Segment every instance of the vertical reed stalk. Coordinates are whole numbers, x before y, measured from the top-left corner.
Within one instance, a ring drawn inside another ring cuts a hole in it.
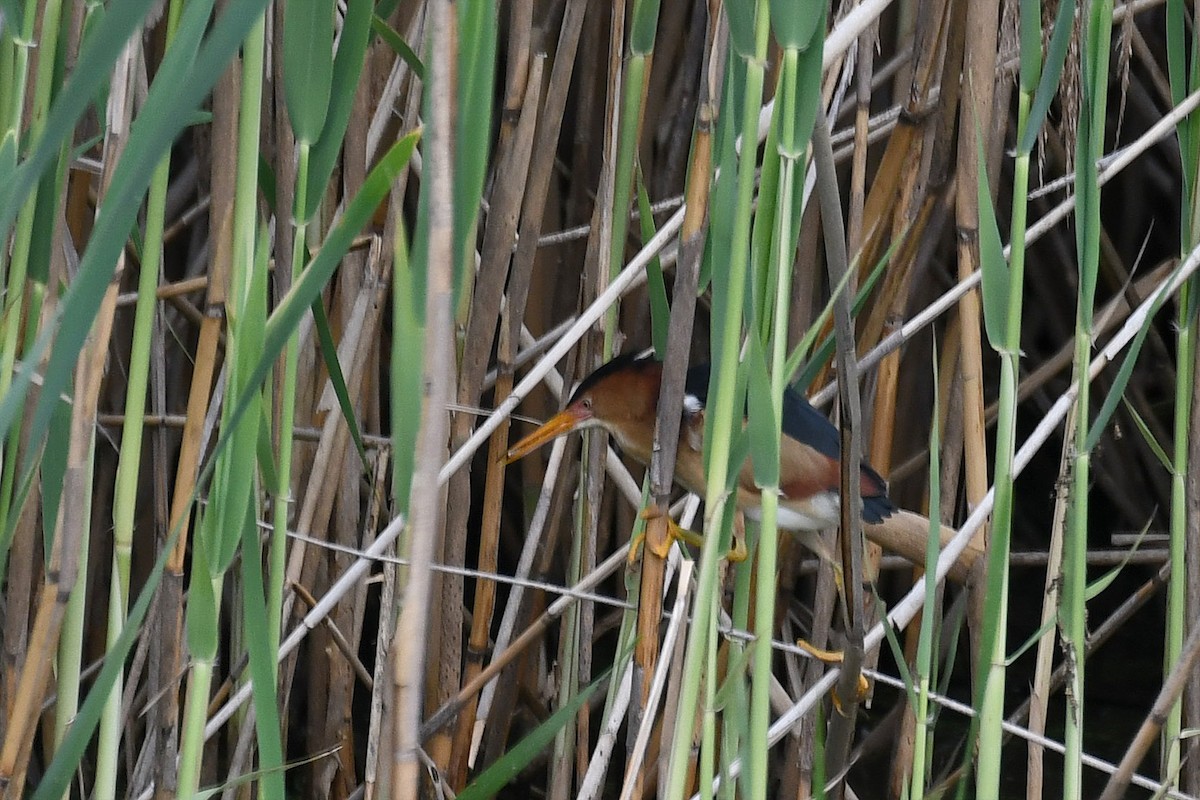
[[[980,664],[979,753],[976,789],[982,798],[996,797],[999,790],[1006,673],[1009,578],[1009,558],[1015,497],[1013,465],[1016,449],[1016,417],[1024,270],[1025,201],[1028,183],[1028,153],[1023,158],[1019,156],[1014,169],[1011,247],[1008,269],[1005,303],[988,309],[989,315],[1002,314],[998,334],[992,343],[1000,355],[999,415],[997,422],[994,480],[995,502],[988,551],[987,580]],[[1017,130],[1024,133],[1029,117],[1030,95],[1022,90],[1019,98]],[[986,192],[984,161],[980,158],[980,199]],[[1003,268],[1003,264],[989,266],[985,254],[983,269]],[[980,207],[991,213],[990,197]],[[993,332],[989,326],[989,339]]]
[[[226,357],[227,399],[222,408],[222,439],[229,444],[216,458],[208,507],[198,531],[188,612],[189,647],[194,657],[183,724],[179,786],[183,793],[196,791],[203,757],[205,714],[201,702],[206,701],[220,644],[220,607],[224,580],[248,527],[253,532],[252,541],[258,541],[256,526],[257,450],[259,426],[263,412],[256,366],[262,357],[266,324],[267,242],[257,236],[257,156],[259,139],[265,27],[265,18],[260,11],[245,38],[239,80],[232,84],[239,87],[235,148],[236,164],[231,225],[228,231],[231,270]],[[270,739],[278,740],[279,730],[268,730],[275,716],[261,707],[261,694],[256,694],[259,743],[265,757],[271,753]],[[261,789],[270,797],[283,797],[282,775],[273,770],[264,775]],[[253,668],[257,650],[267,644],[246,636]],[[244,559],[261,559],[258,552],[243,552]]]
[[[1196,338],[1197,308],[1200,303],[1200,286],[1192,279],[1180,289],[1176,319],[1176,374],[1172,433],[1169,561],[1171,569],[1166,592],[1167,602],[1162,674],[1167,675],[1180,658],[1186,634],[1186,621],[1189,617],[1188,588],[1191,579],[1188,572],[1188,551],[1196,547],[1188,529],[1194,530],[1195,520],[1189,520],[1189,475],[1194,476],[1198,465],[1189,461],[1189,419],[1195,412],[1197,342]],[[1200,241],[1200,122],[1194,112],[1178,124],[1176,128],[1182,171],[1180,254],[1188,254]],[[1167,54],[1171,99],[1178,106],[1200,83],[1200,66],[1194,57],[1198,40],[1194,26],[1188,43],[1184,5],[1171,1],[1167,6]],[[1179,769],[1181,752],[1179,736],[1184,726],[1181,703],[1172,703],[1163,726],[1160,768],[1162,775],[1176,775]]]
[[[28,121],[24,121],[28,61],[37,16],[35,3],[26,6],[23,42],[14,48],[15,63],[12,76],[16,82],[10,86],[12,104],[6,110],[5,126],[0,131],[15,150],[21,141],[23,122],[28,125],[27,141],[38,142],[44,135],[55,78],[55,58],[58,50],[62,7],[61,0],[47,0],[41,11],[42,36],[36,40],[38,56],[33,96]],[[0,396],[7,394],[12,382],[13,368],[21,339],[20,332],[29,279],[43,276],[46,266],[30,274],[39,191],[50,186],[39,182],[30,188],[27,200],[21,208],[12,242],[11,259],[6,259],[8,248],[0,245],[0,275],[7,271],[3,321],[0,330]],[[0,454],[0,582],[4,581],[8,551],[11,538],[10,515],[15,487],[19,428],[15,427],[7,431],[5,445]],[[40,316],[40,307],[26,310],[29,329],[34,331]]]
[[[933,746],[934,730],[931,717],[933,710],[929,694],[936,678],[935,647],[937,643],[939,625],[933,612],[937,605],[938,588],[935,582],[926,580],[924,609],[921,615],[913,679],[916,691],[916,702],[913,712],[916,728],[910,763],[906,765],[910,773],[909,797],[923,797],[927,791],[926,778],[927,763]],[[942,417],[939,395],[935,392],[929,440],[930,463],[929,504],[930,531],[927,539],[925,574],[935,573],[940,546],[938,531],[941,514],[941,485],[938,478],[941,474],[941,437],[939,426]],[[937,348],[931,361],[934,385],[939,386]]]
[[[123,630],[129,602],[131,557],[134,544],[134,527],[142,452],[145,408],[157,298],[156,293],[161,269],[166,198],[170,177],[170,155],[159,162],[154,174],[147,199],[144,241],[138,282],[125,402],[120,452],[113,503],[113,550],[109,597],[106,645],[111,652]],[[94,792],[99,800],[116,797],[122,728],[121,701],[124,684],[120,675],[110,693],[100,725]],[[181,2],[170,2],[166,26],[166,46],[171,47],[181,11]]]
[[[748,274],[751,221],[756,165],[757,120],[763,92],[769,25],[768,7],[764,0],[745,3],[730,19],[731,41],[746,72],[737,131],[743,144],[736,166],[735,204],[732,214],[727,271],[713,274],[714,293],[722,295],[713,332],[713,371],[706,409],[706,432],[707,499],[704,528],[706,537],[697,578],[697,605],[687,648],[679,705],[684,710],[699,708],[703,714],[700,786],[710,783],[713,777],[716,664],[717,563],[723,555],[733,509],[727,502],[727,477],[741,465],[730,465],[734,421],[742,416],[736,390],[744,299]],[[685,711],[674,730],[666,796],[676,800],[683,797],[694,726],[691,714]],[[727,126],[722,164],[731,164],[734,126]],[[699,706],[701,681],[705,688],[705,702]],[[727,98],[732,81],[726,80]]]
[[[774,13],[770,23],[784,48],[775,98],[774,137],[768,136],[768,148],[776,142],[779,177],[773,203],[760,201],[759,214],[772,227],[765,284],[765,301],[760,309],[761,348],[751,347],[751,359],[760,360],[765,370],[750,370],[752,448],[756,485],[762,490],[753,621],[755,633],[748,728],[747,761],[748,795],[763,799],[769,794],[768,736],[776,612],[778,556],[778,517],[783,396],[792,375],[788,368],[790,308],[793,269],[802,213],[806,149],[814,118],[823,112],[819,85],[824,26],[824,8],[816,3],[796,13]],[[769,406],[753,404],[754,396],[769,397]]]
[[[59,650],[58,674],[59,686],[55,736],[60,746],[70,721],[77,713],[79,697],[79,677],[81,668],[87,598],[86,589],[90,536],[85,531],[81,540],[79,578],[69,600]],[[124,154],[133,113],[135,78],[142,54],[139,42],[130,40],[115,64],[107,111],[104,151],[107,168],[101,178],[101,194],[107,194],[111,186],[115,166]],[[109,697],[108,728],[100,746],[100,777],[106,781],[113,771],[111,764],[119,744],[120,680]],[[109,612],[110,641],[115,642],[120,633],[125,605],[120,594],[128,581],[128,557],[124,558],[123,576],[118,543],[114,537],[113,570],[110,576],[111,595],[116,607]],[[93,430],[89,434],[87,462],[82,487],[82,497],[63,497],[67,503],[80,503],[87,510],[87,530],[91,528],[90,514],[95,468],[95,434]],[[118,261],[115,277],[107,292],[115,296],[125,264],[123,255]],[[98,788],[102,794],[105,790],[102,782]],[[143,382],[141,395],[144,399],[145,386]],[[92,357],[101,359],[98,352]],[[105,754],[110,763],[105,765]]]
[[[1081,79],[1082,99],[1076,146],[1077,254],[1079,273],[1073,373],[1080,387],[1076,402],[1075,447],[1070,508],[1063,558],[1062,628],[1069,677],[1066,692],[1064,798],[1083,797],[1082,768],[1084,753],[1085,668],[1088,523],[1088,492],[1091,478],[1089,449],[1090,425],[1089,405],[1090,384],[1086,377],[1092,350],[1094,298],[1099,270],[1101,233],[1100,194],[1097,164],[1104,151],[1105,125],[1107,117],[1108,65],[1111,46],[1112,2],[1093,0],[1082,7],[1084,41],[1081,45]],[[1186,427],[1187,412],[1181,412]]]
[[[391,798],[417,798],[421,772],[419,731],[424,695],[425,660],[431,655],[424,646],[433,583],[432,566],[443,534],[444,500],[438,477],[444,461],[448,427],[446,407],[452,396],[452,376],[446,366],[453,363],[452,313],[454,238],[453,217],[454,144],[450,110],[457,91],[452,67],[456,54],[456,27],[454,3],[435,0],[429,6],[429,67],[427,93],[438,101],[429,103],[425,180],[429,199],[427,229],[418,233],[426,238],[423,250],[427,259],[423,380],[424,385],[419,432],[412,477],[410,520],[409,568],[400,587],[404,598],[393,641],[393,685]]]

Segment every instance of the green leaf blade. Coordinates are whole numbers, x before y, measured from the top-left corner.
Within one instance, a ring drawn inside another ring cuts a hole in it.
[[[301,209],[303,221],[310,219],[318,207],[337,162],[344,140],[353,105],[355,92],[341,91],[331,95],[327,101],[327,109],[318,138],[310,153],[309,174],[305,208]],[[332,85],[343,87],[356,86],[362,73],[371,26],[372,12],[370,0],[350,0],[332,65],[331,76]]]
[[[308,144],[315,143],[320,135],[329,106],[332,82],[333,12],[331,5],[323,0],[290,0],[285,7],[284,20],[283,76],[286,106],[296,140]]]
[[[998,225],[988,183],[986,168],[987,161],[977,126],[976,135],[979,158],[977,190],[979,219],[979,243],[982,278],[982,292],[985,327],[990,344],[996,351],[1003,351],[1008,345],[1008,320],[1011,285],[1010,271],[1004,257]]]

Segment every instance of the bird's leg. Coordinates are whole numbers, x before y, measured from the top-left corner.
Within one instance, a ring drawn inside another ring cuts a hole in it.
[[[826,650],[816,647],[803,639],[798,639],[796,643],[798,647],[816,659],[828,664],[839,665],[844,662],[844,652],[839,650]],[[868,696],[869,684],[865,676],[860,673],[858,677],[858,682],[856,702],[861,702]],[[844,714],[841,700],[835,689],[831,693],[831,698],[838,713]]]
[[[657,542],[651,541],[647,545],[655,555],[665,559],[669,553],[670,547],[673,541],[681,541],[698,548],[704,545],[705,538],[700,534],[682,527],[665,512],[652,505],[641,510],[640,517],[644,520],[649,521],[661,516],[666,518],[667,528],[667,535]],[[738,537],[735,530],[735,538],[734,547],[724,556],[728,561],[735,562],[745,561],[748,556],[743,536]],[[631,540],[628,559],[630,564],[636,561],[641,547],[647,538],[645,530]]]
[[[844,601],[845,596],[844,587],[843,572],[839,557],[827,544],[820,531],[808,530],[792,531],[802,545],[816,555],[822,563],[828,564],[833,571],[835,583],[839,598]]]
[[[831,567],[839,600],[844,603],[849,602],[844,582],[844,574],[840,563],[816,531],[803,532],[800,538],[803,544],[818,555],[819,559]],[[828,650],[817,647],[802,638],[796,640],[796,645],[810,655],[824,663],[840,665],[844,659],[844,652],[839,650]],[[860,672],[857,690],[857,702],[862,702],[868,695],[869,685],[865,677]],[[841,700],[835,689],[831,693],[833,703],[838,713],[844,714]]]
[[[822,662],[827,664],[838,665],[842,663],[844,659],[844,653],[840,650],[830,650],[819,648],[802,638],[796,640],[796,645],[801,649],[813,657]]]

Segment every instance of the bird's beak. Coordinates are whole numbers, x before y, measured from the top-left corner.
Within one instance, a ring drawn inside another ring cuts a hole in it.
[[[586,411],[572,407],[568,407],[557,414],[508,450],[503,460],[505,464],[509,464],[525,456],[558,436],[563,435],[579,428],[589,417]]]

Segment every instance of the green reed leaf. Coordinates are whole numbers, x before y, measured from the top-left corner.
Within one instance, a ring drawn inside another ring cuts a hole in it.
[[[1004,257],[998,225],[989,187],[986,167],[987,161],[979,131],[976,125],[976,140],[979,156],[977,195],[979,219],[979,242],[982,276],[982,303],[986,332],[991,346],[1000,352],[1007,347],[1010,285],[1010,271]]]
[[[283,775],[284,759],[276,684],[276,653],[269,647],[272,639],[268,629],[268,617],[262,569],[262,551],[253,509],[247,506],[247,518],[242,526],[242,615],[244,639],[248,653],[260,764],[264,771],[261,783],[263,797],[283,799],[284,793]]]
[[[138,32],[144,19],[159,0],[128,0],[111,5],[85,37],[77,65],[57,96],[46,119],[43,136],[36,142],[14,180],[0,183],[0,240],[5,240],[20,208],[40,176],[57,156],[63,143],[75,130],[75,123],[107,84],[114,64],[129,38]],[[204,0],[196,0],[191,16],[202,16],[206,19],[213,3]],[[167,66],[174,53],[186,56],[186,47],[176,51],[173,46],[165,57],[161,68]]]
[[[574,719],[579,710],[608,679],[611,669],[605,672],[571,698],[515,746],[498,759],[457,795],[458,800],[482,800],[493,797],[510,782],[548,747],[558,733]]]
[[[350,398],[328,318],[323,304],[319,298],[311,306],[315,322],[321,354],[342,413],[363,466],[366,470],[371,471],[351,398]]]
[[[289,118],[297,142],[312,144],[318,140],[328,111],[332,81],[333,25],[333,6],[325,0],[289,0],[285,7],[283,41],[283,76],[285,99]]]
[[[406,62],[417,78],[424,80],[425,69],[424,65],[409,44],[394,30],[388,24],[379,14],[374,14],[371,21],[371,27],[390,48],[402,59]]]
[[[660,359],[665,355],[669,327],[670,307],[660,258],[656,254],[646,266],[647,290],[650,306],[652,343],[656,354]],[[636,183],[640,230],[642,242],[649,242],[657,232],[653,217],[651,202],[642,179],[640,164],[637,168]]]
[[[265,0],[234,4],[217,19],[193,58],[188,53],[208,24],[209,0],[196,0],[186,6],[175,41],[164,58],[141,113],[131,129],[124,156],[116,168],[108,192],[76,274],[51,320],[27,355],[23,367],[16,371],[10,391],[0,402],[0,434],[7,432],[23,405],[34,376],[34,367],[49,353],[43,386],[30,430],[30,442],[41,442],[53,410],[54,399],[63,392],[112,276],[112,269],[137,218],[141,202],[158,162],[189,120],[179,110],[197,107],[230,61],[265,4]],[[19,172],[35,162],[32,158]]]
[[[306,208],[302,210],[302,219],[309,220],[318,208],[341,151],[353,105],[355,91],[335,91],[328,99],[327,110],[319,136],[310,152],[308,188],[306,194]],[[371,0],[349,0],[332,67],[332,85],[339,87],[357,87],[363,67],[369,36],[372,13]]]
[[[1046,64],[1041,68],[1040,77],[1027,120],[1025,132],[1017,148],[1018,155],[1031,153],[1043,123],[1054,97],[1057,93],[1071,37],[1075,10],[1075,0],[1061,0],[1047,53]],[[1022,71],[1027,48],[1022,43]],[[1040,39],[1035,48],[1040,52]],[[1034,11],[1035,18],[1041,11]],[[1040,37],[1040,26],[1037,33]],[[1038,3],[1034,2],[1035,10]]]

